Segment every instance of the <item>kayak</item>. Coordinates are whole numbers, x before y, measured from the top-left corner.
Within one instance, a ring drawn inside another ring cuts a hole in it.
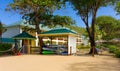
[[[42,54],[55,54],[55,52],[47,50],[44,50],[43,49]]]

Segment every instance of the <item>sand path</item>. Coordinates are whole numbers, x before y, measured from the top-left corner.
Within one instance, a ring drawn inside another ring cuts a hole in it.
[[[88,56],[65,56],[49,55],[22,55],[20,56],[12,56],[4,57],[0,57],[0,71],[120,71],[120,59],[114,58],[110,56],[100,56],[98,55],[94,57]]]

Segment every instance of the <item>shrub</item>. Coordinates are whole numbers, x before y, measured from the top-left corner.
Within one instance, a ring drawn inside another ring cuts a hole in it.
[[[80,45],[77,45],[76,48],[79,49],[80,49]]]
[[[78,44],[77,49],[89,49],[91,47],[87,45],[79,45]]]
[[[110,53],[114,53],[116,51],[117,47],[114,45],[109,45],[108,48],[109,46],[109,51]]]
[[[103,47],[108,48],[108,45],[110,44],[106,44],[104,43],[99,46]]]
[[[96,49],[97,48],[101,49],[103,47],[100,45],[96,45]]]
[[[5,51],[11,48],[12,46],[12,44],[4,43],[0,43],[0,51]],[[0,55],[4,53],[2,52],[0,52]]]
[[[120,49],[117,49],[115,52],[115,56],[119,58],[120,58]]]

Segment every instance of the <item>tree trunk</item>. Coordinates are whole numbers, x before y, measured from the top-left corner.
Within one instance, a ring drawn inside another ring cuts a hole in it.
[[[89,53],[90,55],[91,53],[94,58],[94,54],[98,54],[96,47],[95,49],[95,44],[93,40],[92,42],[89,43],[91,43],[91,47]]]
[[[41,37],[38,37],[40,46],[40,50],[39,53],[42,54],[42,53],[43,41]]]
[[[93,37],[90,37],[90,46],[91,46],[90,50],[88,54],[92,54],[93,58],[94,56],[94,54],[98,54],[98,53],[95,47],[95,42],[94,37],[95,36],[91,35]]]
[[[91,48],[89,54],[93,54],[92,55],[94,58],[94,54],[98,54],[98,53],[95,47],[95,27],[96,15],[97,10],[94,6],[93,8],[92,13],[92,22],[91,31],[90,38]]]
[[[39,44],[40,48],[39,53],[42,54],[42,50],[43,42],[42,37],[38,36],[39,42],[40,46]],[[39,24],[37,20],[35,20],[35,22],[37,34],[40,34],[41,32],[41,27],[40,29]]]
[[[98,54],[98,53],[95,47],[93,46],[94,47],[90,48],[89,54],[92,54],[94,57],[93,52],[94,54]]]

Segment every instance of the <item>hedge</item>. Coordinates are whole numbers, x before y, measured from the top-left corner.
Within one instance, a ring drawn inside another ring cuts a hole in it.
[[[4,51],[9,50],[12,46],[12,44],[4,43],[0,43],[0,51]],[[0,52],[0,55],[4,54],[6,52]]]

